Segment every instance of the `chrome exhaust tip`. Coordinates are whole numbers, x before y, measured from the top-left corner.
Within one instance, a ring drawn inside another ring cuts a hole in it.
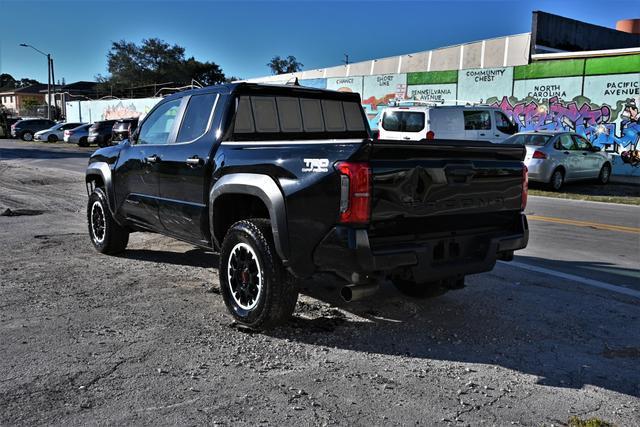
[[[363,284],[361,285],[351,284],[341,288],[340,295],[345,302],[350,302],[354,301],[359,300],[372,295],[376,293],[379,288],[379,284]]]

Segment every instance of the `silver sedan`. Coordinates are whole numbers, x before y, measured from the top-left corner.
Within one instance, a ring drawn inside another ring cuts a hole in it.
[[[605,184],[609,181],[612,169],[611,162],[607,154],[600,151],[600,147],[595,147],[583,137],[573,132],[562,132],[558,133],[546,132],[521,132],[506,139],[501,143],[526,145],[526,155],[524,162],[528,168],[529,180],[548,184],[551,189],[558,192],[565,182],[581,180],[595,179],[599,184]]]
[[[72,143],[76,144],[80,146],[87,146],[88,130],[91,124],[83,124],[79,126],[65,131],[64,134],[64,142],[68,143]]]

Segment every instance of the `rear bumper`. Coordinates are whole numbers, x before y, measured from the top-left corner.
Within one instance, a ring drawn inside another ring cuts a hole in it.
[[[353,275],[389,273],[399,268],[410,268],[417,283],[439,280],[451,277],[484,272],[492,270],[498,259],[510,259],[514,250],[526,248],[528,241],[528,225],[525,215],[521,215],[521,221],[517,230],[512,230],[485,232],[470,232],[453,236],[443,236],[376,245],[373,249],[367,230],[342,227],[334,227],[317,247],[314,253],[314,261],[318,270],[333,272],[350,281]]]

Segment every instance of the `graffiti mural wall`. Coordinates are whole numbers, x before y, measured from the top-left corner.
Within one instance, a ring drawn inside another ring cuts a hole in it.
[[[640,176],[640,167],[624,163],[620,154],[640,148],[640,55],[547,61],[514,67],[492,68],[344,77],[340,78],[315,79],[311,85],[323,88],[323,80],[327,89],[358,92],[372,127],[376,127],[383,111],[391,100],[410,99],[452,105],[458,104],[485,103],[500,108],[518,124],[521,130],[563,130],[579,132],[595,145],[611,153],[615,174]]]
[[[143,117],[156,104],[163,98],[143,98],[141,99],[119,99],[86,101],[74,101],[66,103],[67,121],[74,121],[91,123],[102,120],[136,117]]]

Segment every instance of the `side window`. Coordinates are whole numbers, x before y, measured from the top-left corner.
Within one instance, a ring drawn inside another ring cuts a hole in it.
[[[491,130],[491,120],[489,111],[483,111],[480,110],[476,111],[464,111],[465,130]]]
[[[558,137],[557,143],[556,141],[555,146],[555,148],[559,150],[574,150],[574,142],[570,134],[563,134]]]
[[[496,124],[496,128],[501,132],[510,134],[513,133],[512,125],[510,121],[507,116],[503,113],[499,111],[495,111]]]
[[[401,129],[400,119],[401,113],[397,112],[389,111],[385,111],[383,114],[382,124],[382,128],[387,131],[400,131]]]
[[[179,98],[165,103],[158,107],[144,122],[141,128],[137,143],[140,144],[166,144],[173,128],[180,105],[181,99]]]
[[[404,132],[419,132],[424,129],[425,121],[425,114],[420,112],[403,112]]]
[[[211,117],[213,105],[217,95],[215,94],[192,95],[188,103],[176,141],[177,142],[188,142],[196,139],[203,135],[206,131]]]
[[[580,136],[576,135],[573,135],[573,138],[576,144],[577,150],[586,151],[590,150],[591,148],[591,144],[585,140],[585,139]]]

